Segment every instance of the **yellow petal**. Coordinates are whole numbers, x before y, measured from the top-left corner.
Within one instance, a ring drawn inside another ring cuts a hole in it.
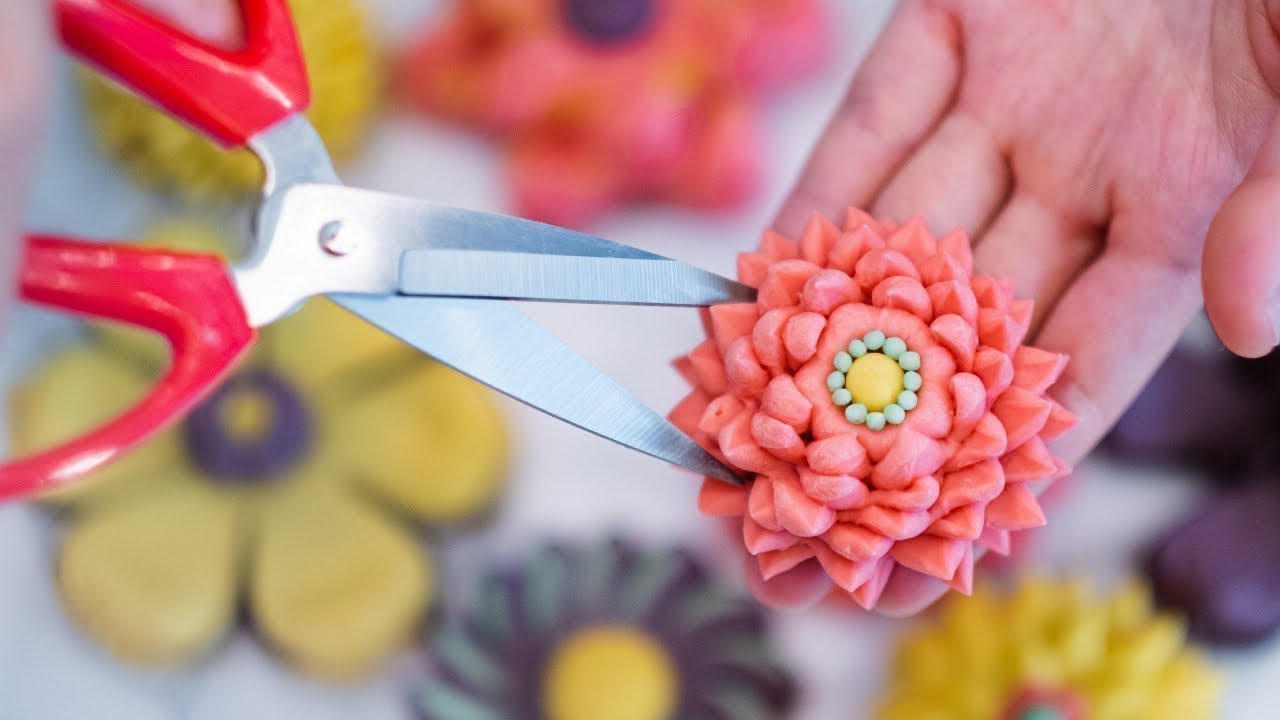
[[[315,491],[291,493],[262,510],[259,545],[252,561],[250,599],[257,626],[281,653],[306,671],[328,678],[347,678],[367,673],[379,660],[408,644],[425,612],[434,582],[425,549],[404,529],[358,499],[331,486],[314,485]]]
[[[309,301],[296,313],[265,328],[262,333],[261,350],[273,365],[279,368],[284,375],[314,393],[332,390],[333,383],[353,373],[380,374],[383,362],[401,362],[405,346],[399,341],[326,299],[318,298]]]
[[[360,479],[380,495],[423,520],[448,523],[467,520],[492,507],[503,487],[509,452],[508,434],[492,393],[479,384],[440,364],[424,363],[394,382],[386,382],[376,391],[358,397],[345,414],[337,442]]]
[[[146,664],[173,664],[204,651],[223,635],[233,614],[240,556],[235,502],[212,487],[188,482],[175,484],[171,490],[100,505],[73,523],[63,540],[57,578],[59,592],[70,616],[86,633],[123,659]]]
[[[11,437],[14,454],[23,456],[48,449],[98,427],[132,405],[150,389],[149,381],[141,371],[97,348],[78,346],[56,355],[15,392],[12,401]],[[119,460],[94,473],[84,481],[46,494],[45,498],[60,502],[77,501],[110,489],[114,491],[146,482],[181,464],[182,450],[177,432],[171,430],[161,434],[127,453]]]

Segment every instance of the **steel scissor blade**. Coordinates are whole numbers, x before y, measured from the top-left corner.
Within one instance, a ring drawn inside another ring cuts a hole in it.
[[[334,294],[330,298],[361,317],[438,360],[503,393],[587,431],[662,460],[702,474],[737,483],[742,480],[700,446],[508,302],[479,299]]]
[[[445,249],[406,251],[401,262],[400,288],[402,293],[414,295],[647,305],[704,306],[727,302],[750,302],[756,300],[754,289],[685,263],[664,258],[635,258]]]

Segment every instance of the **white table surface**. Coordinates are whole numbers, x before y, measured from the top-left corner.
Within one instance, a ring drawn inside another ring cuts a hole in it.
[[[0,506],[0,718],[7,720],[215,720],[337,719],[394,720],[412,718],[404,699],[415,669],[408,659],[364,686],[336,687],[310,682],[271,660],[250,638],[234,637],[204,665],[182,672],[151,673],[120,664],[78,634],[61,613],[51,584],[52,538],[48,516],[31,506]],[[516,558],[543,540],[590,539],[614,531],[645,541],[692,542],[711,549],[725,541],[715,525],[695,512],[696,479],[584,434],[511,402],[506,406],[518,447],[510,494],[494,525],[445,547],[448,583],[465,588],[476,569],[496,559]],[[776,99],[768,116],[770,177],[757,202],[735,214],[712,216],[659,208],[623,212],[595,228],[599,234],[728,274],[736,252],[753,245],[891,8],[891,0],[832,0],[839,16],[835,57],[823,73]],[[1193,506],[1202,490],[1192,481],[1166,472],[1126,472],[1095,461],[1079,470],[1072,491],[1053,507],[1031,558],[1039,568],[1088,575],[1105,584],[1131,571],[1140,544]],[[829,611],[780,616],[774,626],[777,644],[804,685],[799,720],[865,719],[884,679],[886,660],[900,626],[888,621]],[[479,209],[504,210],[502,182],[492,147],[472,136],[415,119],[388,118],[360,162],[343,173],[352,183]],[[528,312],[656,408],[667,409],[685,390],[667,362],[702,339],[696,316],[684,310],[540,305]],[[33,214],[33,227],[99,235],[135,233],[157,203],[115,176],[116,170],[96,157],[71,93],[64,90]],[[1215,653],[1230,676],[1223,718],[1273,717],[1280,695],[1280,645],[1256,650]],[[42,313],[22,309],[15,318],[4,351],[6,379],[31,367],[43,353],[72,337],[72,324]],[[437,5],[433,0],[376,0],[379,25],[392,43]]]

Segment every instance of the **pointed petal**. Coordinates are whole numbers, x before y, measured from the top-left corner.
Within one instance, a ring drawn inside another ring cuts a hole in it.
[[[757,556],[758,567],[764,580],[770,580],[784,573],[793,569],[805,561],[814,557],[814,550],[801,542],[785,549],[770,551]]]
[[[763,476],[758,476],[749,484],[747,500],[747,510],[748,516],[767,530],[776,531],[781,531],[782,527],[777,518],[775,510],[774,493],[774,486],[771,478]]]
[[[930,322],[933,318],[933,309],[930,297],[920,282],[908,277],[896,276],[887,278],[876,286],[872,292],[872,300],[875,306],[900,309],[917,317],[924,322]]]
[[[777,371],[786,367],[786,357],[783,337],[785,325],[800,311],[796,306],[771,310],[760,317],[752,332],[753,345],[758,359],[762,364]]]
[[[766,272],[758,293],[758,307],[765,310],[798,305],[802,289],[810,277],[820,270],[819,266],[803,260],[784,260],[771,265]]]
[[[862,291],[849,275],[841,271],[833,269],[826,269],[815,274],[806,282],[801,295],[801,306],[804,310],[817,313],[825,316],[841,305],[862,300]]]
[[[800,240],[800,253],[802,258],[810,262],[820,265],[825,264],[828,254],[842,233],[841,229],[837,227],[821,214],[815,212],[811,217],[806,226]]]
[[[923,535],[895,543],[889,555],[898,563],[906,567],[936,578],[948,581],[953,577],[965,554],[965,549],[970,543],[958,540],[952,540],[930,535]]]
[[[964,553],[949,583],[951,588],[965,595],[971,595],[973,591],[974,567],[974,550],[971,542],[964,542]]]
[[[932,337],[952,354],[958,370],[967,374],[972,369],[979,338],[973,327],[957,314],[945,314],[935,319],[930,327]]]
[[[1058,469],[1055,459],[1041,438],[1034,436],[1014,450],[1000,458],[1007,482],[1045,479],[1054,477]]]
[[[988,459],[959,470],[945,474],[942,480],[939,499],[934,509],[937,513],[949,513],[955,509],[973,503],[984,503],[992,501],[1003,491],[1005,484],[1002,468],[996,459]]]
[[[982,547],[1001,556],[1008,556],[1011,550],[1011,542],[1010,531],[987,525],[979,537],[976,542]]]
[[[774,482],[774,498],[776,517],[783,528],[799,537],[814,537],[826,532],[834,524],[836,517],[835,511],[809,497],[794,477],[780,476]]]
[[[838,516],[841,521],[849,520],[869,528],[893,540],[902,540],[918,536],[932,523],[929,513],[925,511],[913,512],[871,505],[860,509],[839,512]]]
[[[758,398],[769,381],[769,373],[761,365],[755,353],[751,338],[743,336],[737,339],[730,346],[724,357],[725,371],[730,390],[741,397]]]
[[[745,547],[752,555],[757,555],[790,548],[798,543],[798,537],[784,530],[772,531],[763,527],[749,516],[744,516],[743,521],[743,530],[742,534]]]
[[[946,538],[953,539],[974,541],[980,537],[985,527],[985,503],[970,503],[954,510],[937,520],[927,529],[927,533]]]
[[[1019,387],[1011,387],[1001,394],[992,408],[992,412],[1004,426],[1008,439],[1009,448],[1016,448],[1041,431],[1047,421],[1053,406],[1052,402],[1046,398],[1031,393]]]
[[[852,597],[859,606],[866,610],[870,610],[874,608],[882,594],[897,563],[891,558],[886,556],[879,559],[870,579],[865,582],[852,592]]]
[[[688,357],[697,381],[696,385],[712,396],[724,394],[729,388],[724,361],[713,340],[707,340],[695,347]]]
[[[717,436],[732,419],[744,411],[745,404],[738,398],[730,393],[718,397],[707,404],[698,420],[697,429],[713,437]],[[693,437],[691,433],[673,420],[673,424]]]
[[[918,477],[931,474],[940,468],[948,456],[945,446],[933,439],[903,427],[899,431],[896,441],[885,457],[873,468],[871,478],[874,486],[879,489],[901,489]]]
[[[1072,413],[1056,402],[1052,402],[1052,408],[1044,426],[1041,431],[1041,437],[1047,441],[1053,440],[1067,432],[1077,424],[1078,418]]]
[[[727,303],[710,307],[709,311],[711,334],[720,352],[725,354],[731,343],[739,338],[750,335],[759,317],[759,312],[753,303]]]
[[[845,232],[836,242],[831,252],[827,263],[829,267],[840,270],[848,274],[854,274],[857,262],[868,252],[885,248],[884,240],[869,227],[862,226]]]
[[[814,550],[819,562],[838,587],[851,592],[871,578],[875,572],[878,561],[872,560],[859,563],[853,562],[824,546],[820,546]]]
[[[796,242],[775,231],[766,230],[763,235],[761,245],[760,252],[772,261],[778,261],[799,258],[799,248]]]
[[[956,228],[938,240],[938,248],[940,252],[954,259],[964,268],[966,277],[973,273],[973,261],[970,240],[966,231],[962,228]]]
[[[838,522],[821,537],[835,552],[855,562],[862,562],[884,556],[893,545],[893,540],[868,528],[849,522]]]
[[[778,375],[772,379],[761,397],[761,409],[774,418],[789,425],[800,433],[806,432],[809,426],[813,405],[797,388],[793,378],[788,375]]]
[[[1038,395],[1044,394],[1060,375],[1069,360],[1068,356],[1043,350],[1029,346],[1019,346],[1014,353],[1012,361],[1014,369],[1013,384]]]
[[[1014,531],[1043,526],[1047,522],[1042,509],[1035,497],[1025,484],[1007,484],[1001,494],[987,506],[987,523],[997,528]]]
[[[992,414],[985,414],[969,436],[956,451],[945,467],[949,471],[956,470],[989,458],[998,458],[1007,450],[1008,442],[1005,428]]]
[[[816,352],[819,338],[827,323],[827,318],[817,313],[809,312],[802,312],[788,321],[783,332],[783,339],[788,357],[795,366],[801,365],[810,359]]]
[[[922,264],[929,258],[937,253],[937,243],[921,218],[916,217],[899,227],[886,238],[886,247],[901,253],[918,265]]]
[[[813,441],[806,447],[806,457],[808,465],[815,471],[827,475],[851,475],[857,477],[865,477],[871,468],[866,451],[852,432]]]
[[[751,434],[751,424],[754,413],[748,407],[724,427],[717,438],[718,445],[728,462],[738,469],[749,472],[764,473],[781,466],[783,462],[758,445]]]
[[[751,434],[756,443],[776,457],[793,464],[801,461],[805,454],[805,446],[803,440],[793,427],[763,412],[756,412],[752,418],[751,425]]]
[[[965,439],[985,414],[987,408],[985,387],[977,376],[970,373],[958,373],[951,378],[950,387],[955,407],[950,438],[958,440]]]
[[[918,282],[920,278],[919,274],[913,263],[904,255],[893,250],[884,249],[869,251],[856,263],[854,276],[858,283],[865,291],[869,291],[885,279],[894,276],[903,276],[911,278]]]
[[[988,404],[992,403],[1010,386],[1013,376],[1013,368],[1009,357],[1000,351],[990,347],[980,347],[975,355],[973,373],[979,377],[987,389]]]
[[[1005,313],[994,309],[984,308],[979,310],[978,317],[978,330],[980,341],[983,345],[992,347],[1007,355],[1012,355],[1024,338],[1029,328],[1029,317],[1024,320],[1009,313]]]
[[[927,511],[939,497],[940,489],[940,484],[937,478],[931,475],[914,478],[905,488],[894,490],[879,489],[871,491],[869,502],[876,505],[911,511]]]
[[[954,314],[962,318],[968,324],[977,329],[979,307],[973,291],[968,284],[962,281],[945,281],[930,285],[926,288],[931,300],[934,311],[936,315]]]
[[[768,268],[772,264],[772,260],[763,254],[752,252],[742,252],[737,255],[736,271],[739,282],[758,289],[763,282]]]
[[[826,475],[817,473],[805,467],[799,467],[798,471],[801,484],[807,494],[815,500],[836,510],[857,508],[866,504],[868,496],[867,488],[861,480],[849,475]]]

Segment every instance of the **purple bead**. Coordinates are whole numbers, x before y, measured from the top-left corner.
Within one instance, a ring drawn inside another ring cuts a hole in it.
[[[1158,601],[1186,614],[1192,634],[1207,641],[1234,644],[1256,643],[1269,638],[1280,625],[1280,514],[1280,479],[1269,477],[1207,501],[1207,506],[1188,522],[1165,537],[1151,556],[1148,567]]]
[[[241,483],[272,479],[295,466],[307,452],[311,443],[311,419],[307,408],[299,395],[287,381],[270,371],[254,369],[234,375],[193,411],[184,423],[183,430],[188,451],[199,469],[210,477],[233,483]],[[229,431],[223,420],[226,401],[235,394],[244,392],[257,392],[272,406],[270,425],[260,434],[250,437],[238,437]]]
[[[609,44],[629,40],[641,34],[651,26],[656,14],[656,0],[563,0],[563,12],[569,26],[587,40],[594,43]]]

